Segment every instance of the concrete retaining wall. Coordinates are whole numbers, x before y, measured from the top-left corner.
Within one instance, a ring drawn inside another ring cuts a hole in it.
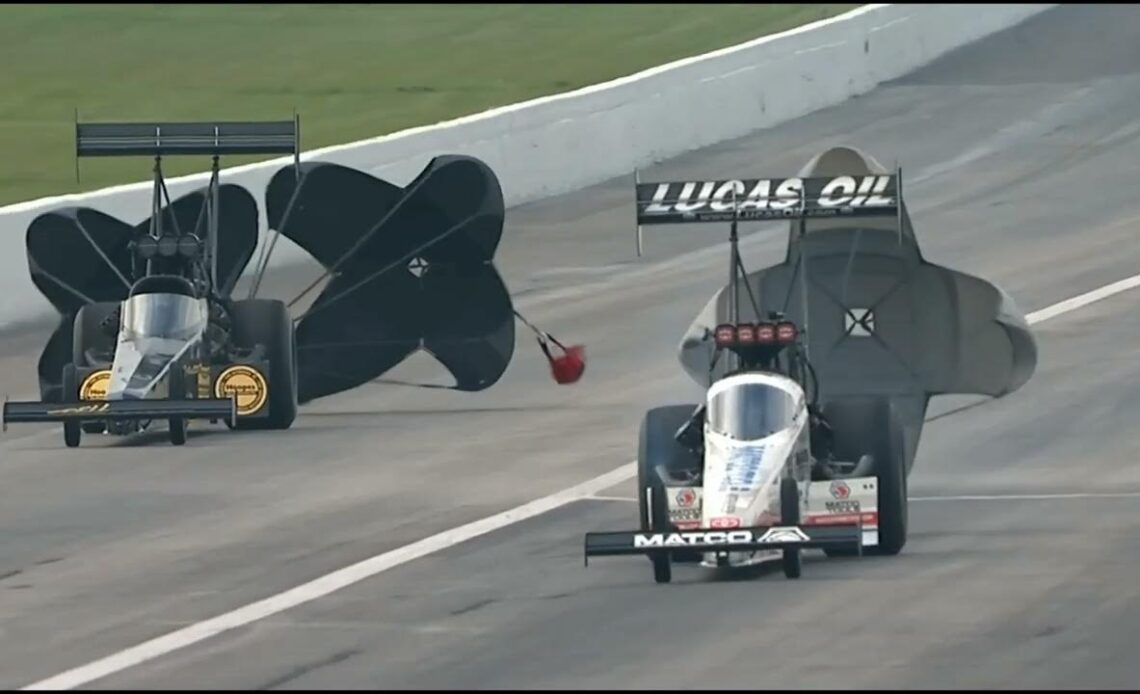
[[[914,5],[866,5],[844,15],[573,92],[508,106],[456,120],[355,143],[311,151],[302,159],[332,161],[363,170],[401,185],[412,179],[435,154],[468,154],[485,160],[499,175],[509,205],[516,205],[588,186],[687,151],[737,137],[831,106],[914,70],[953,49],[1015,25],[1054,5]],[[51,307],[30,281],[24,249],[24,233],[31,220],[49,208],[78,204],[90,206],[135,224],[149,215],[151,183],[147,181],[83,194],[50,197],[0,208],[0,327],[53,314]],[[224,170],[223,181],[244,184],[262,204],[266,184],[274,172],[292,160],[285,158]],[[279,266],[306,257],[295,245],[280,239],[271,266]],[[172,199],[206,183],[206,174],[169,180]],[[140,174],[150,165],[140,159]]]

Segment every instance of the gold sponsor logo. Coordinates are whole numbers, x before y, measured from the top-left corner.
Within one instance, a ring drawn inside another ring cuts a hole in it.
[[[105,369],[90,373],[79,388],[79,399],[84,401],[99,400],[106,400],[108,389],[111,378],[111,370]]]
[[[265,379],[257,369],[245,365],[231,366],[222,372],[215,383],[215,395],[219,398],[236,398],[236,411],[239,416],[247,416],[255,413],[261,409],[267,400],[267,384]]]
[[[209,366],[204,364],[196,364],[188,368],[188,373],[195,376],[196,380],[197,399],[206,399],[210,398],[211,371]]]
[[[48,410],[48,414],[53,415],[92,414],[96,414],[108,411],[110,407],[110,403],[104,403],[79,406]]]

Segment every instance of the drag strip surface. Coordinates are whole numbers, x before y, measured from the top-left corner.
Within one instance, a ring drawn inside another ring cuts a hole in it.
[[[678,337],[725,275],[725,238],[716,228],[651,230],[645,260],[632,258],[631,181],[625,180],[511,211],[500,264],[528,315],[564,340],[587,343],[590,365],[582,384],[556,388],[527,336],[505,380],[483,395],[370,387],[306,408],[295,429],[280,435],[202,433],[177,450],[155,436],[67,451],[51,429],[4,438],[0,455],[0,687],[22,686],[302,584],[344,566],[580,483],[633,458],[639,419],[647,407],[699,397],[674,360]],[[310,603],[97,681],[95,687],[267,687],[1012,686],[1128,686],[1140,679],[1126,636],[1137,617],[1135,574],[1140,504],[1134,497],[915,501],[910,542],[900,558],[808,562],[798,583],[776,575],[725,584],[679,568],[673,586],[655,586],[645,559],[612,559],[581,566],[582,532],[631,526],[636,507],[616,500],[578,502],[413,562]],[[1140,265],[1138,181],[1140,155],[1140,11],[1128,6],[1059,8],[860,99],[754,136],[688,155],[646,172],[646,178],[793,174],[820,148],[854,144],[886,163],[902,162],[909,205],[926,258],[998,281],[1030,312],[1133,275]],[[1126,291],[1040,324],[1041,364],[1033,381],[1014,396],[939,419],[927,427],[910,489],[915,497],[1140,492],[1132,417],[1140,397],[1140,329],[1130,318],[1140,297]],[[778,261],[785,249],[782,230],[768,225],[747,238],[743,251],[749,268]],[[36,353],[0,354],[3,384],[26,384]],[[628,482],[601,493],[632,497]]]

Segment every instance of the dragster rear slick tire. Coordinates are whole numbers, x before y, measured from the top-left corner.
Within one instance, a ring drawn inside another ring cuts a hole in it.
[[[876,473],[878,485],[879,509],[879,538],[878,545],[866,548],[865,553],[870,555],[891,556],[899,554],[905,545],[907,537],[908,496],[906,471],[901,453],[893,446],[891,452],[882,458],[876,460]]]
[[[70,402],[78,397],[78,387],[75,364],[69,363],[64,366],[61,382],[61,394],[63,402]],[[66,447],[75,448],[80,445],[82,437],[82,426],[81,421],[63,421],[64,439]]]
[[[72,360],[75,365],[85,367],[98,365],[98,363],[90,359],[91,353],[105,354],[113,359],[117,339],[118,325],[109,321],[120,308],[120,303],[116,301],[86,304],[79,309],[76,315],[73,327]],[[109,368],[110,362],[106,362]]]
[[[100,355],[113,360],[118,329],[117,322],[111,320],[120,308],[120,303],[115,301],[84,304],[77,312],[73,325],[71,351],[72,362],[75,368],[86,367],[103,367],[110,368],[111,362],[101,362],[91,357]],[[107,431],[106,421],[82,421],[79,426],[82,432],[90,434],[101,434]],[[63,392],[66,400],[68,391],[65,386]],[[78,398],[78,386],[73,391]]]
[[[231,309],[235,340],[242,348],[252,348],[259,344],[265,346],[265,356],[269,363],[267,416],[240,418],[230,428],[237,430],[285,430],[291,427],[296,417],[298,408],[296,339],[292,319],[284,302],[278,300],[260,299],[233,301]]]
[[[658,466],[670,471],[677,471],[700,464],[693,455],[676,441],[674,434],[691,416],[697,405],[671,405],[651,409],[644,415],[639,434],[638,478],[639,524],[642,530],[648,532],[668,532],[674,529],[669,521],[668,508],[664,482],[657,471]],[[670,551],[648,554],[652,564],[656,583],[671,583],[671,566],[674,559]]]
[[[783,526],[799,526],[801,522],[801,514],[798,482],[792,477],[784,477],[781,481],[780,493],[781,503],[781,520]],[[788,547],[783,550],[782,566],[785,576],[790,579],[798,579],[802,573],[802,550],[798,547]]]
[[[824,412],[835,431],[836,453],[841,459],[856,460],[865,453],[873,456],[878,489],[878,545],[862,548],[863,556],[896,556],[906,543],[908,510],[907,475],[905,468],[903,435],[889,398],[875,397],[871,398],[849,398],[828,403]],[[824,550],[828,557],[857,556],[858,550]]]
[[[904,443],[900,425],[888,398],[878,398],[873,411],[874,420],[873,439],[874,473],[877,479],[878,493],[878,544],[864,549],[864,555],[875,556],[893,556],[899,554],[906,543],[908,508],[907,475],[904,458]]]

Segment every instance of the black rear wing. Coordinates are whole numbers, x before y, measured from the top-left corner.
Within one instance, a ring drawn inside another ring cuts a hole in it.
[[[75,180],[79,182],[79,159],[87,157],[113,157],[150,156],[154,158],[154,177],[149,234],[156,239],[164,235],[163,223],[165,215],[159,214],[164,201],[168,207],[171,202],[161,166],[162,157],[170,155],[212,156],[210,176],[199,219],[205,222],[207,272],[212,288],[217,286],[218,223],[220,166],[219,159],[223,155],[291,154],[295,170],[300,177],[300,117],[295,113],[292,120],[266,121],[172,122],[79,122],[77,111],[75,125]],[[152,260],[147,258],[145,265],[149,274]],[[175,219],[175,235],[182,236]],[[132,254],[132,264],[139,260]]]
[[[294,116],[293,120],[240,122],[172,122],[154,123],[148,122],[76,123],[76,157],[160,156],[171,155],[230,155],[291,154],[297,157],[300,152],[300,133],[299,116]]]
[[[643,254],[642,226],[649,225],[808,219],[813,218],[899,216],[901,225],[901,169],[892,174],[845,175],[827,177],[702,180],[642,183],[635,171],[635,195],[638,256]]]

